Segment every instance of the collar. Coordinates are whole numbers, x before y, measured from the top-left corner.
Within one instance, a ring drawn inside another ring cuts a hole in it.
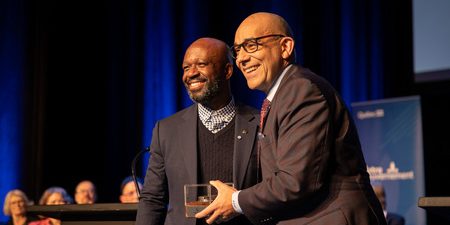
[[[278,76],[278,77],[274,84],[270,89],[266,98],[267,98],[271,103],[276,93],[283,78],[288,70],[292,65],[293,64],[290,64],[284,69],[280,76]]]
[[[198,114],[201,121],[205,127],[207,127],[212,133],[216,133],[225,127],[231,122],[234,117],[236,113],[236,109],[234,101],[234,100],[233,96],[230,101],[226,106],[222,108],[217,110],[213,110],[201,104],[198,104]]]

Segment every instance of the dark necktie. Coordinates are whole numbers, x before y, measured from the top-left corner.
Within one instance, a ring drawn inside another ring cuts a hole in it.
[[[269,112],[271,102],[267,99],[264,99],[261,109],[260,114],[260,130],[261,132],[264,124],[265,118],[267,116],[268,110]]]
[[[264,136],[262,133],[262,129],[267,115],[270,109],[270,105],[271,103],[268,99],[264,99],[263,103],[261,107],[260,116],[260,122],[259,127],[258,140],[262,140],[259,138],[263,138]],[[257,181],[260,182],[261,164],[261,158],[260,160],[261,154],[261,147],[258,143],[257,160],[257,172],[256,177],[257,175]]]

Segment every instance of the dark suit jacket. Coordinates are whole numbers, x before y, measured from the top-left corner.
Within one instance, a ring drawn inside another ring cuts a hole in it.
[[[241,191],[239,195],[239,203],[245,215],[255,224],[312,224],[331,224],[335,225],[346,224],[364,225],[373,224],[386,224],[382,209],[371,187],[356,129],[344,104],[333,88],[323,79],[309,71],[298,66],[292,65],[281,82],[272,102],[259,143],[263,181],[251,188]]]
[[[386,216],[387,224],[390,225],[403,225],[405,224],[405,220],[404,217],[398,214],[388,212]]]
[[[138,208],[136,225],[159,225],[164,224],[169,225],[195,225],[195,218],[185,218],[184,195],[184,184],[198,184],[197,173],[197,124],[198,116],[196,103],[194,105],[175,114],[161,121],[157,122],[153,130],[152,142],[150,147],[151,151],[150,159]],[[257,128],[259,121],[259,111],[247,106],[238,105],[235,120],[235,134],[233,170],[233,181],[237,189],[241,189],[249,187],[256,183],[256,145]]]

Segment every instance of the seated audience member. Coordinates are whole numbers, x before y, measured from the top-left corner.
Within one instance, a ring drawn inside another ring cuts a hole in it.
[[[44,192],[39,202],[40,205],[57,205],[68,204],[72,204],[73,202],[72,198],[70,197],[65,189],[61,187],[50,187]],[[51,218],[46,218],[38,221],[32,222],[31,221],[30,225],[60,225],[61,221],[57,219]]]
[[[398,214],[387,212],[386,205],[386,196],[384,188],[382,185],[372,185],[374,191],[381,204],[383,211],[387,221],[387,225],[403,225],[405,224],[405,220],[404,217]]]
[[[119,198],[121,203],[137,203],[140,201],[139,200],[135,184],[134,183],[132,176],[129,176],[124,179],[121,184],[121,194]],[[142,189],[143,183],[142,185],[142,180],[141,182],[139,178],[138,181],[138,185],[139,189]]]
[[[38,219],[31,217],[27,216],[27,206],[32,205],[32,202],[29,201],[25,193],[17,189],[15,189],[8,192],[5,198],[4,203],[3,211],[5,216],[9,216],[10,218],[6,225],[27,225],[32,221]]]
[[[84,180],[79,183],[76,187],[74,197],[75,195],[75,202],[78,204],[92,204],[96,202],[97,200],[96,186],[90,181],[88,180]]]

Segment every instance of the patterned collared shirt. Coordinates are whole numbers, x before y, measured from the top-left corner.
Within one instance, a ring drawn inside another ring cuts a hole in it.
[[[204,126],[210,131],[215,134],[227,126],[232,120],[236,114],[236,110],[235,106],[234,99],[232,98],[229,104],[222,108],[218,110],[213,110],[204,106],[200,104],[198,104],[198,111],[199,117]]]

